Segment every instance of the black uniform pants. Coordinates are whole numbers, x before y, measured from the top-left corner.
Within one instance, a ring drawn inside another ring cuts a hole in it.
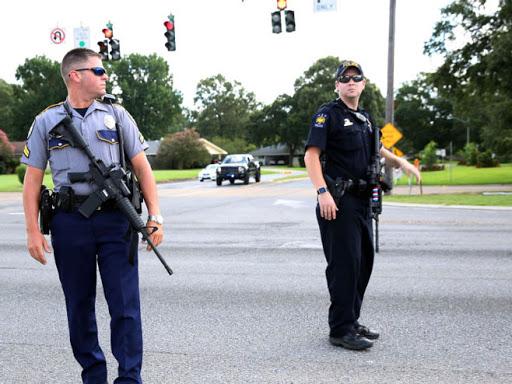
[[[353,331],[359,317],[364,294],[372,272],[374,257],[372,225],[368,198],[362,198],[346,193],[343,197],[335,220],[326,220],[320,217],[320,213],[318,205],[316,211],[325,256],[327,261],[326,276],[331,302],[329,310],[329,317],[330,335],[339,337]]]

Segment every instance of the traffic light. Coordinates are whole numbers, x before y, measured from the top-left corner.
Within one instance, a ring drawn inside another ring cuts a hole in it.
[[[111,60],[116,61],[116,60],[120,60],[121,56],[120,51],[120,44],[118,39],[111,39],[110,42],[111,51],[110,52]]]
[[[169,20],[164,22],[164,26],[165,26],[167,31],[163,34],[167,39],[165,46],[166,47],[168,51],[176,51],[175,30],[174,15],[169,15],[168,18]]]
[[[113,26],[110,21],[106,24],[106,28],[101,29],[104,35],[105,39],[98,42],[99,48],[100,49],[99,54],[101,55],[102,61],[115,60],[121,60],[120,47],[120,43],[118,39],[113,39]],[[111,49],[109,54],[108,49],[109,44]]]
[[[283,10],[287,8],[287,0],[277,0],[277,7],[279,10]]]
[[[99,53],[101,56],[101,60],[103,61],[107,61],[109,60],[108,51],[108,40],[103,40],[105,41],[100,41],[98,42],[99,48]]]
[[[295,31],[296,27],[295,22],[294,11],[290,10],[286,10],[285,13],[285,18],[286,30],[287,32],[291,32]]]
[[[112,24],[107,24],[107,28],[102,29],[102,33],[103,33],[106,39],[112,39],[113,35]]]
[[[276,11],[271,13],[272,28],[272,32],[275,33],[280,33],[282,32],[282,28],[281,15],[280,11]]]

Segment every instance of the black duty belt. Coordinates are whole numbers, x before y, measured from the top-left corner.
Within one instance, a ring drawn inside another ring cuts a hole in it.
[[[108,210],[113,210],[117,209],[116,201],[112,200],[108,200],[100,205],[97,209],[98,211],[101,210],[105,211]],[[81,195],[75,195],[74,208],[78,208],[91,196],[87,195],[83,196]]]
[[[54,200],[54,205],[56,209],[60,209],[67,212],[73,211],[79,208],[89,197],[89,195],[75,195],[73,191],[69,188],[63,188],[63,190],[55,193]],[[115,200],[108,200],[100,205],[97,209],[99,211],[110,211],[118,209]]]

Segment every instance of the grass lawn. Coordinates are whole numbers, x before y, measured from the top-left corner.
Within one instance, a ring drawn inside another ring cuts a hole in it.
[[[472,193],[460,193],[458,194],[440,194],[418,195],[398,195],[384,196],[384,202],[412,203],[421,204],[452,205],[488,206],[512,206],[512,194],[504,195],[487,195]]]
[[[155,180],[159,183],[182,180],[196,179],[200,169],[191,169],[189,170],[154,170]],[[19,183],[17,175],[13,174],[9,175],[0,175],[0,192],[22,192],[22,184]],[[50,175],[45,175],[43,184],[50,188],[53,188],[53,183]],[[263,170],[261,174],[270,174],[282,171],[280,170]]]
[[[491,168],[477,168],[473,166],[463,166],[451,164],[441,171],[427,172],[422,172],[423,185],[473,185],[496,184],[512,184],[512,164],[503,164],[499,167]],[[407,185],[407,176],[403,175],[395,185]]]

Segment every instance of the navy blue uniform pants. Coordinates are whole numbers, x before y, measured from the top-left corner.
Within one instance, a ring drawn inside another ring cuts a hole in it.
[[[51,223],[52,243],[57,267],[65,298],[71,344],[74,355],[82,368],[82,381],[88,384],[107,383],[107,370],[105,356],[99,345],[95,311],[97,272],[98,267],[111,319],[111,349],[119,364],[118,377],[113,383],[141,383],[142,345],[142,334],[138,278],[137,256],[132,266],[129,262],[131,233],[128,222],[119,210],[96,211],[88,220],[76,211],[68,213],[58,210]]]
[[[326,274],[328,289],[330,294],[329,323],[331,336],[340,337],[350,332],[354,332],[354,328],[358,325],[358,320],[365,291],[369,281],[373,266],[374,257],[372,225],[369,207],[369,202],[367,198],[362,198],[346,193],[343,197],[335,220],[326,220],[321,218],[318,205],[316,210],[317,218],[320,230],[323,248],[327,263]]]

